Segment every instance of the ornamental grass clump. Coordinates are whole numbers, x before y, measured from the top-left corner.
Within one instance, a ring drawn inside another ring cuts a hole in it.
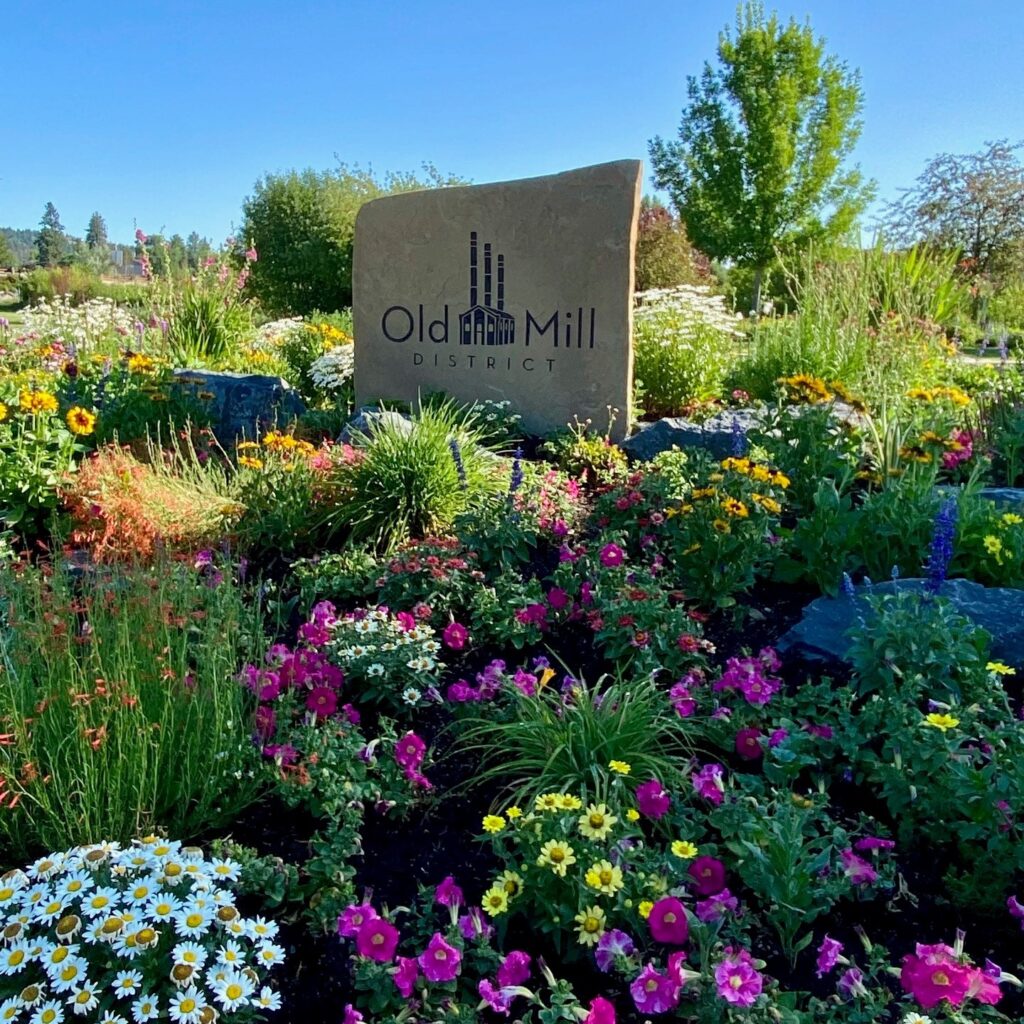
[[[500,462],[483,446],[484,432],[471,411],[460,410],[453,401],[437,405],[420,404],[409,423],[396,417],[383,417],[353,441],[363,457],[338,467],[338,482],[345,491],[327,516],[330,531],[388,552],[409,538],[416,539],[445,531],[459,514],[505,488]]]
[[[192,1024],[259,1020],[281,1006],[281,996],[268,984],[270,972],[285,962],[285,949],[277,943],[278,925],[261,917],[245,918],[236,905],[235,884],[241,867],[229,859],[207,860],[201,849],[150,836],[126,848],[108,841],[45,855],[23,869],[10,870],[0,878],[0,923],[5,941],[0,957],[0,1019],[59,1024],[69,1014],[104,1024],[169,1020]]]
[[[190,565],[159,559],[152,568],[111,567],[88,570],[85,580],[62,559],[43,569],[16,564],[0,567],[0,843],[9,855],[30,855],[41,848],[60,849],[105,836],[122,841],[156,826],[192,836],[233,817],[257,795],[253,769],[258,755],[251,742],[254,699],[235,682],[238,663],[262,649],[261,617],[223,567],[206,551]]]

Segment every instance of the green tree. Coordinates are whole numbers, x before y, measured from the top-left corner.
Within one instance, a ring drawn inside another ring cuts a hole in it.
[[[65,254],[67,247],[67,239],[57,210],[52,202],[47,202],[35,241],[38,261],[41,266],[53,266],[59,263]]]
[[[388,174],[380,181],[368,171],[341,165],[335,172],[320,172],[310,169],[268,176],[257,181],[253,194],[244,200],[241,241],[257,250],[259,260],[251,265],[250,290],[267,310],[275,314],[305,315],[315,310],[334,311],[352,304],[352,262],[355,216],[362,203],[386,194],[455,183],[453,179],[443,179],[433,168],[425,167],[426,182],[411,174]]]
[[[90,218],[85,236],[85,242],[90,250],[105,252],[108,246],[107,227],[104,219],[99,212],[94,212]]]
[[[713,258],[754,269],[754,308],[759,308],[761,276],[777,250],[846,234],[873,194],[872,185],[864,182],[858,168],[843,169],[860,133],[862,97],[858,74],[824,53],[824,40],[815,37],[809,24],[781,24],[774,12],[767,20],[761,3],[751,2],[738,7],[735,37],[726,29],[719,37],[717,69],[706,62],[701,77],[688,77],[689,105],[683,110],[678,143],[656,138],[649,144],[656,185],[668,191],[693,244]]]
[[[188,237],[185,244],[188,271],[194,272],[198,270],[203,260],[212,253],[212,246],[208,239],[202,237],[194,230]]]
[[[13,249],[10,244],[5,233],[0,230],[0,267],[5,268],[15,265],[15,257]]]
[[[985,150],[971,154],[941,154],[930,160],[913,188],[906,190],[899,200],[887,204],[885,212],[887,240],[908,246],[920,241],[945,250],[958,250],[967,264],[964,269],[981,277],[998,281],[1007,279],[1024,267],[1024,165],[1017,155],[1024,144],[1012,145],[1006,140],[985,143]]]
[[[656,288],[667,288],[683,284],[707,283],[712,277],[707,259],[690,245],[684,226],[662,203],[645,196],[641,204],[638,228],[635,265],[635,287],[638,292]]]

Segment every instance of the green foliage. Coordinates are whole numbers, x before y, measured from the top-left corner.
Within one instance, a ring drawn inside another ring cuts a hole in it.
[[[705,257],[695,251],[688,241],[684,227],[666,207],[656,200],[644,196],[640,211],[635,259],[635,291],[642,292],[652,289],[670,288],[682,284],[706,284],[710,276],[710,268]]]
[[[0,770],[5,788],[21,797],[16,808],[7,808],[0,821],[5,858],[41,849],[61,849],[107,837],[124,841],[159,826],[191,837],[218,823],[230,822],[256,794],[249,694],[235,681],[238,665],[262,646],[261,617],[227,575],[215,587],[189,566],[167,562],[152,569],[96,570],[85,586],[62,558],[47,573],[34,568],[0,569],[0,718],[12,741],[0,748]]]
[[[167,336],[168,355],[174,364],[180,366],[200,367],[224,360],[252,331],[253,323],[251,309],[246,305],[235,303],[225,304],[224,297],[215,292],[191,285],[176,298]]]
[[[613,478],[626,468],[626,455],[609,439],[616,412],[609,410],[608,431],[603,435],[591,430],[591,420],[581,421],[577,418],[567,429],[553,433],[541,447],[540,454],[552,460],[558,468],[570,476],[594,484]]]
[[[331,534],[346,533],[353,542],[366,543],[382,551],[392,550],[404,540],[437,534],[450,526],[456,517],[488,493],[495,493],[504,483],[496,458],[481,446],[482,434],[474,414],[466,414],[450,401],[440,405],[420,405],[412,420],[410,429],[402,420],[382,419],[371,425],[369,433],[356,438],[360,457],[341,465],[337,475],[343,493],[327,517]]]
[[[990,299],[987,306],[986,314],[990,322],[1011,333],[1019,338],[1024,332],[1024,279],[1016,277],[1003,285]]]
[[[690,746],[686,725],[650,679],[605,678],[594,684],[578,683],[565,695],[555,686],[543,686],[531,697],[508,685],[504,691],[512,703],[505,716],[490,714],[468,717],[458,723],[458,745],[481,757],[483,766],[476,779],[500,781],[508,802],[530,806],[535,798],[547,792],[573,792],[585,800],[606,798],[608,783],[607,764],[613,759],[629,763],[638,779],[658,778],[670,789],[681,780]]]
[[[379,180],[370,172],[342,165],[335,171],[320,172],[310,169],[266,176],[255,183],[254,192],[243,203],[242,238],[257,249],[261,258],[254,267],[248,286],[264,308],[275,314],[308,314],[316,310],[339,310],[352,304],[352,257],[355,221],[359,207],[366,201],[389,193],[453,184],[453,179],[443,179],[433,168],[425,168],[425,182],[409,174],[390,174]]]
[[[840,237],[847,231],[872,194],[858,171],[841,168],[859,138],[862,97],[858,76],[824,52],[824,41],[815,38],[809,24],[780,24],[775,14],[766,19],[761,3],[745,3],[738,8],[735,37],[726,30],[719,37],[717,70],[706,63],[701,78],[688,78],[689,106],[684,110],[677,143],[653,139],[650,150],[657,185],[668,190],[694,244],[715,259],[727,259],[760,269],[769,263],[777,247],[802,244],[814,238]],[[755,287],[755,309],[759,301],[759,288]]]
[[[44,267],[52,266],[62,261],[66,254],[68,246],[68,241],[58,213],[53,203],[47,202],[40,224],[40,228],[35,240],[38,263]]]
[[[90,250],[100,250],[105,254],[108,246],[106,222],[99,212],[94,212],[90,218],[85,235],[85,241]]]
[[[58,296],[68,296],[72,304],[76,306],[96,298],[110,298],[124,305],[139,307],[148,302],[149,296],[145,285],[134,283],[110,283],[102,281],[96,273],[87,267],[76,265],[67,267],[38,268],[16,278],[20,303],[33,306],[43,300],[51,300]]]

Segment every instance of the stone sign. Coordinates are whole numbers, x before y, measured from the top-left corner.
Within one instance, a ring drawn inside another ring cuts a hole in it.
[[[631,349],[633,261],[641,187],[641,163],[628,159],[548,176],[494,184],[426,190],[381,198],[363,205],[356,220],[353,276],[356,403],[383,399],[412,400],[441,390],[463,401],[508,399],[529,431],[540,433],[566,426],[574,417],[591,418],[597,431],[608,426],[608,406],[618,410],[612,433],[619,440],[628,428],[632,373]]]

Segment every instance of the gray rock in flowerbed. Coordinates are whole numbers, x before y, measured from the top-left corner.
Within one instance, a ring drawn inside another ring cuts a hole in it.
[[[639,430],[619,446],[634,461],[649,461],[659,454],[676,446],[683,450],[697,448],[706,450],[714,457],[720,459],[733,454],[737,431],[743,434],[761,429],[774,413],[774,406],[769,405],[758,407],[742,407],[726,409],[703,421],[695,421],[680,417],[667,417],[642,426]],[[837,402],[830,407],[833,418],[837,421],[855,425],[863,424],[863,415],[845,403]],[[792,405],[785,408],[788,415],[799,416],[813,406]]]
[[[393,427],[404,436],[410,434],[414,428],[410,415],[391,410],[383,410],[373,406],[364,406],[359,409],[342,430],[338,438],[338,443],[352,443],[359,440],[360,436],[370,436],[375,428],[385,425]]]
[[[252,439],[274,427],[283,427],[306,410],[300,395],[282,378],[274,376],[201,370],[178,369],[174,371],[175,384],[201,403],[211,417],[211,427],[221,445],[230,446],[240,437]]]
[[[855,597],[818,598],[807,606],[799,623],[782,636],[775,647],[781,654],[795,656],[807,661],[836,664],[843,662],[852,640],[848,633],[859,617],[868,610],[866,600],[867,595],[909,590],[922,592],[927,581],[920,579],[903,579],[857,588]],[[954,579],[943,582],[939,594],[950,600],[958,612],[989,633],[992,639],[991,657],[1024,670],[1024,590],[987,587],[965,579]]]

